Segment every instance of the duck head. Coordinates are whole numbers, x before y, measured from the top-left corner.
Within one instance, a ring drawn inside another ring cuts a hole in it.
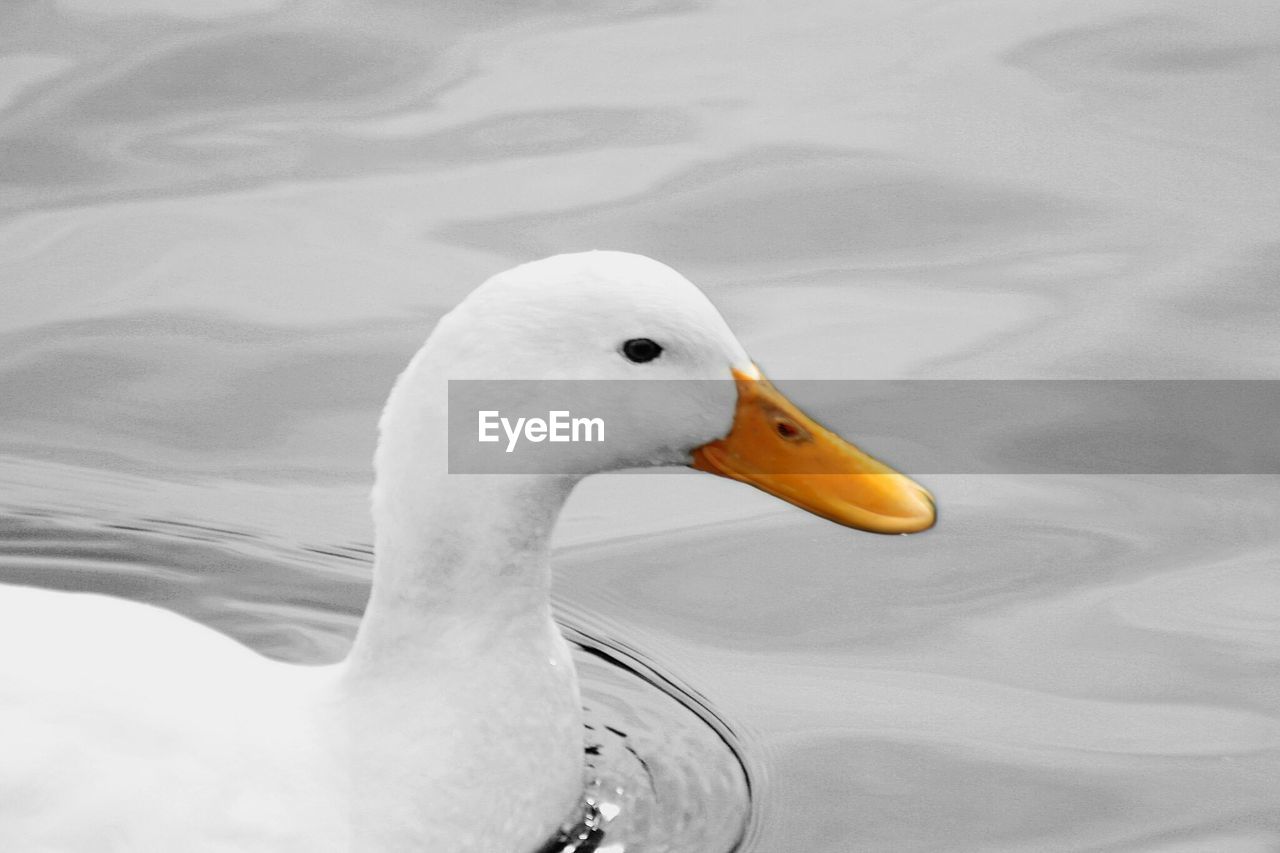
[[[513,406],[530,411],[538,394],[547,395],[543,412],[558,405],[547,383],[579,379],[577,399],[604,422],[604,441],[562,444],[552,457],[560,473],[581,476],[601,471],[642,466],[683,465],[746,483],[837,523],[877,533],[912,533],[930,528],[936,519],[933,499],[923,488],[808,417],[765,378],[706,296],[678,272],[652,259],[630,253],[597,251],[557,256],[519,266],[489,279],[442,320],[417,359],[430,363],[430,375],[457,380],[538,380],[508,382],[503,389]]]

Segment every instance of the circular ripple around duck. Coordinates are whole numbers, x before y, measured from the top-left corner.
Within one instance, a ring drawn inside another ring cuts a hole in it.
[[[286,548],[237,531],[157,519],[110,524],[29,512],[0,516],[0,581],[66,590],[104,593],[166,607],[217,629],[276,659],[317,663],[339,659],[353,634],[367,594],[370,552],[362,547]],[[584,707],[587,779],[583,820],[546,846],[545,853],[723,853],[736,849],[746,831],[751,806],[749,783],[732,729],[704,702],[666,677],[623,644],[565,626],[580,677]]]
[[[600,831],[587,845],[551,849],[611,853],[713,853],[736,850],[746,830],[750,808],[749,783],[733,732],[711,707],[675,684],[632,654],[567,627],[580,677],[587,732],[588,805],[600,814]]]

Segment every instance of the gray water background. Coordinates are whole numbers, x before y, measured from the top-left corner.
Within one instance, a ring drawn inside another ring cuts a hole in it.
[[[369,460],[378,409],[396,373],[441,313],[492,272],[542,254],[597,247],[641,251],[676,266],[707,291],[775,382],[797,379],[1280,379],[1280,15],[1272,2],[820,2],[279,3],[274,0],[61,0],[0,6],[0,504],[12,520],[4,577],[74,588],[107,576],[121,594],[144,598],[166,580],[165,602],[284,658],[333,659],[345,648],[367,578]],[[941,526],[923,537],[881,538],[843,531],[726,480],[676,473],[593,478],[574,496],[557,537],[556,597],[567,619],[628,646],[705,698],[736,730],[754,785],[748,851],[979,850],[1263,851],[1280,849],[1280,484],[1275,476],[949,474],[924,478],[942,506]],[[182,568],[112,556],[110,530],[213,541],[223,558]]]

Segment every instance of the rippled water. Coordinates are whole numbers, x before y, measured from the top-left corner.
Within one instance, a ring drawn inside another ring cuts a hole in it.
[[[600,246],[642,251],[675,265],[707,290],[773,378],[1280,378],[1280,16],[1268,2],[842,2],[398,3],[136,0],[7,3],[0,12],[0,579],[156,600],[290,660],[341,656],[366,594],[370,532],[365,508],[376,413],[393,377],[442,311],[490,273],[536,255]],[[627,747],[655,763],[661,780],[626,804],[632,849],[704,850],[730,846],[747,807],[735,746],[752,787],[743,850],[1273,850],[1280,846],[1280,479],[1273,476],[927,476],[944,512],[936,531],[908,539],[853,535],[733,484],[691,474],[597,477],[575,494],[558,535],[557,601],[582,650],[592,714],[620,731],[599,744],[610,773],[643,790]],[[839,428],[877,447],[850,417]]]

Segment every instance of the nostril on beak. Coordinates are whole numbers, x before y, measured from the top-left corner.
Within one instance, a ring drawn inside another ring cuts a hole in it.
[[[779,418],[775,423],[775,429],[778,435],[785,440],[790,441],[797,441],[802,440],[804,436],[804,432],[799,426],[788,420]]]

